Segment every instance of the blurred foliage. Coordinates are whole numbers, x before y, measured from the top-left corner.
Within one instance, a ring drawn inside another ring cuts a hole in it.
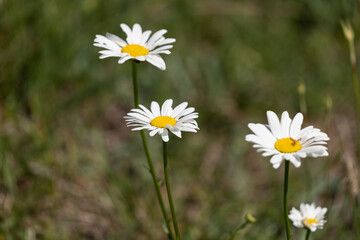
[[[95,35],[110,32],[123,37],[119,23],[140,23],[144,29],[168,29],[167,37],[175,37],[177,41],[170,56],[164,56],[168,70],[161,71],[143,62],[139,67],[140,102],[149,107],[151,100],[161,101],[172,97],[176,103],[187,101],[200,113],[199,124],[201,129],[198,134],[184,134],[183,139],[172,137],[169,146],[171,174],[175,202],[184,239],[209,240],[227,239],[228,233],[241,223],[245,214],[251,212],[258,220],[239,234],[237,239],[285,239],[281,207],[283,170],[276,170],[244,141],[248,122],[266,122],[265,111],[270,109],[280,113],[287,109],[293,117],[300,108],[297,87],[301,80],[306,86],[306,125],[313,124],[330,134],[330,158],[306,159],[300,169],[290,168],[289,208],[299,206],[301,202],[315,202],[329,209],[325,228],[313,235],[314,239],[355,239],[352,212],[347,176],[342,158],[342,149],[336,126],[348,122],[351,127],[356,126],[348,51],[339,23],[340,19],[348,19],[354,24],[356,44],[360,28],[358,0],[275,0],[271,1],[227,0],[222,1],[158,0],[151,1],[51,0],[0,0],[0,145],[1,167],[0,190],[0,239],[60,239],[120,239],[125,240],[166,239],[161,227],[162,219],[138,135],[126,128],[123,117],[132,106],[131,64],[118,65],[115,59],[98,60],[98,49],[92,46]],[[148,138],[158,174],[162,180],[160,137]],[[292,227],[294,239],[303,238],[305,232]],[[331,113],[326,106],[330,98],[332,105]]]

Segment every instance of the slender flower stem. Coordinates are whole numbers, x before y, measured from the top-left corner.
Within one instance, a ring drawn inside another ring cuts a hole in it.
[[[134,101],[135,108],[138,108],[139,103],[138,90],[137,72],[137,64],[138,64],[135,59],[134,61],[133,59],[132,64],[132,68],[133,84]]]
[[[354,196],[354,219],[355,217],[354,224],[355,226],[353,227],[357,230],[356,231],[357,236],[360,236],[360,210],[359,205],[358,196]]]
[[[240,230],[245,228],[246,226],[249,222],[245,221],[247,222],[245,222],[241,224],[234,230],[229,234],[229,240],[233,240]]]
[[[141,130],[140,133],[145,153],[149,167],[149,170],[152,177],[156,192],[157,197],[159,202],[162,213],[168,232],[168,236],[170,240],[175,240],[171,226],[170,221],[171,223],[171,219],[169,218],[165,208],[164,201],[163,201],[157,176],[156,175],[148,148],[146,139],[145,134],[143,130]],[[138,108],[139,103],[138,94],[137,73],[137,62],[132,60],[133,85],[134,95],[134,103],[136,108]]]
[[[256,218],[250,214],[248,214],[250,213],[246,214],[245,218],[245,222],[244,222],[236,227],[234,230],[229,233],[229,237],[228,240],[233,240],[239,232],[241,230],[245,228],[249,223],[252,224],[256,222]]]
[[[307,231],[306,235],[305,240],[309,240],[310,233],[311,233],[310,229],[307,229]]]
[[[291,240],[291,235],[289,223],[288,214],[287,202],[288,184],[289,170],[289,166],[290,162],[287,160],[285,160],[285,166],[284,183],[284,188],[283,205],[284,217],[286,228],[287,239],[290,240]]]
[[[164,168],[165,182],[167,190],[169,203],[171,211],[172,218],[177,240],[181,240],[180,232],[178,226],[175,210],[172,198],[171,189],[169,180],[168,169],[167,150],[167,143],[163,141],[163,160]]]

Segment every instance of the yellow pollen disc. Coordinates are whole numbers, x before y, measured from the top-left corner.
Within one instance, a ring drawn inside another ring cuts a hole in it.
[[[311,224],[315,223],[316,225],[318,222],[318,221],[312,218],[308,218],[304,220],[303,223],[305,225],[309,227],[311,227]]]
[[[299,141],[296,140],[292,138],[284,138],[277,140],[274,145],[274,146],[279,152],[286,153],[291,153],[299,151],[302,147]]]
[[[174,118],[167,116],[159,116],[151,120],[150,124],[153,126],[160,128],[164,128],[168,125],[174,126],[176,124],[176,120]]]
[[[144,56],[148,54],[150,52],[146,48],[140,45],[134,44],[129,44],[122,48],[121,52],[123,53],[127,53],[131,55],[133,57]]]

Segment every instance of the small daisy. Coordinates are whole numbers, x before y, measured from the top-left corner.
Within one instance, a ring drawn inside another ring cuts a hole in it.
[[[162,138],[165,143],[169,141],[168,129],[169,130],[181,139],[181,131],[190,132],[196,132],[199,130],[198,125],[195,119],[198,118],[198,113],[194,112],[195,109],[192,107],[186,108],[188,104],[186,101],[180,104],[173,109],[172,107],[173,101],[172,99],[167,99],[163,104],[161,108],[157,102],[153,101],[151,104],[151,111],[142,105],[138,106],[142,109],[133,109],[125,117],[128,127],[136,127],[131,130],[141,130],[146,129],[150,131],[149,135],[153,136],[158,133]]]
[[[293,225],[296,227],[301,228],[305,228],[309,229],[313,232],[317,230],[318,229],[322,229],[324,224],[326,223],[326,220],[324,220],[324,216],[327,212],[327,208],[315,207],[315,203],[309,204],[302,204],[304,203],[300,204],[300,211],[294,208],[292,208],[289,215],[289,219],[293,221]]]
[[[151,37],[151,31],[149,30],[143,32],[141,26],[138,24],[134,24],[132,29],[125,24],[121,24],[120,26],[127,36],[126,41],[115,35],[107,33],[106,36],[100,35],[96,35],[94,42],[94,46],[95,46],[107,49],[99,51],[101,59],[109,57],[119,57],[118,63],[121,64],[130,59],[134,59],[140,61],[147,61],[162,70],[166,69],[165,62],[159,54],[171,54],[170,50],[173,46],[169,44],[176,42],[175,38],[165,38],[163,35],[168,31],[164,29],[155,32]]]
[[[283,160],[288,160],[293,163],[295,167],[300,167],[301,163],[301,158],[309,157],[315,157],[328,156],[327,148],[323,146],[329,139],[327,135],[318,129],[311,126],[301,129],[301,127],[303,120],[303,116],[300,112],[296,114],[293,120],[290,119],[288,112],[283,112],[281,118],[281,123],[276,114],[271,111],[267,111],[268,125],[251,123],[247,126],[252,130],[254,134],[250,134],[246,136],[246,141],[254,143],[253,147],[258,148],[257,152],[263,152],[262,156],[272,156],[270,162],[275,169],[279,168]]]

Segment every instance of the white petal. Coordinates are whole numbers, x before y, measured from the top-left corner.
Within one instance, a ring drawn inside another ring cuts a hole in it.
[[[160,46],[170,44],[176,42],[176,39],[172,38],[167,38],[163,40],[156,43],[157,46]]]
[[[163,35],[168,31],[164,29],[163,29],[161,30],[160,30],[154,33],[150,38],[146,44],[146,48],[150,50],[151,50],[155,47],[157,47],[154,44],[158,39],[162,37],[162,35]]]
[[[282,113],[281,120],[281,126],[283,137],[289,137],[289,132],[290,128],[291,120],[287,111],[285,111]]]
[[[178,126],[176,125],[177,128],[181,131],[188,132],[192,132],[196,133],[198,128],[194,127],[184,126],[180,126],[182,125]]]
[[[152,101],[151,106],[151,110],[154,116],[157,117],[161,115],[160,112],[160,107],[158,103],[154,101]]]
[[[271,156],[275,154],[276,154],[280,153],[276,150],[268,149],[269,148],[265,148],[261,149],[258,149],[265,152],[261,155],[265,157]]]
[[[192,107],[188,107],[190,108],[185,109],[177,114],[172,114],[173,116],[173,118],[178,119],[182,117],[183,116],[185,116],[194,112],[195,110],[196,109]]]
[[[132,37],[132,31],[129,26],[123,23],[121,24],[120,25],[120,26],[124,32],[125,32],[127,36],[126,40],[129,44],[133,44]]]
[[[165,45],[167,46],[163,46],[155,49],[150,52],[151,53],[157,53],[158,51],[167,50],[173,48],[173,45]]]
[[[265,139],[253,134],[248,134],[247,136],[246,134],[245,140],[249,142],[251,142],[262,145],[263,146],[269,148],[273,148],[273,144]]]
[[[182,111],[186,108],[188,104],[187,102],[184,102],[180,104],[175,107],[172,114],[171,113],[171,117],[173,117],[177,116],[178,113]]]
[[[175,135],[180,138],[183,137],[181,135],[181,131],[179,129],[175,128],[172,130],[170,131]]]
[[[168,130],[167,129],[163,129],[163,132],[161,134],[162,139],[164,142],[168,142],[169,140]]]
[[[303,128],[295,138],[296,139],[298,140],[304,138],[302,137],[306,137],[313,129],[313,126],[310,126]]]
[[[158,55],[147,55],[146,57],[146,61],[147,61],[153,65],[157,67],[161,70],[166,70],[166,65],[163,59]]]
[[[137,127],[130,130],[134,131],[143,130],[149,128],[145,126],[141,127]]]
[[[275,143],[277,139],[275,137],[265,125],[261,124],[255,124],[252,123],[248,124],[248,126],[254,133],[260,137],[265,138],[266,138],[266,140],[270,142],[274,142]]]
[[[149,134],[151,137],[157,134],[159,130],[158,128],[156,129],[155,129],[151,131],[150,132]]]
[[[290,129],[290,137],[295,138],[299,135],[301,127],[303,121],[303,117],[302,113],[297,113],[294,118],[291,124]]]
[[[132,112],[131,112],[126,115],[131,116],[143,121],[147,122],[151,120],[151,119],[146,116],[143,115],[138,113]]]
[[[193,113],[191,114],[190,114],[184,117],[182,117],[177,121],[184,122],[188,122],[190,121],[191,123],[191,120],[198,118],[198,114],[197,113]]]
[[[118,60],[118,63],[121,64],[128,60],[132,58],[129,54],[128,56],[123,57]]]
[[[164,116],[169,116],[171,113],[170,114],[168,113],[172,111],[171,107],[173,103],[173,100],[171,99],[167,99],[163,104],[161,108],[161,115]]]
[[[290,160],[296,168],[299,168],[301,165],[301,160],[299,156],[298,158],[298,156],[294,154],[294,155],[291,156]]]
[[[151,31],[149,30],[145,31],[144,31],[142,35],[140,45],[145,45],[151,34]]]
[[[274,136],[278,139],[279,139],[283,138],[280,124],[279,120],[277,116],[274,112],[270,111],[267,111],[267,115],[269,126]]]
[[[146,59],[146,57],[144,56],[139,56],[135,57],[136,60],[141,61],[145,61]]]
[[[134,109],[131,109],[131,112],[134,112],[144,115],[144,116],[150,118],[148,119],[152,119],[152,116],[150,116],[145,112],[140,109],[136,109],[138,108]]]
[[[326,148],[323,146],[309,146],[311,147],[306,147],[300,150],[308,154],[322,154],[325,150]]]
[[[139,104],[139,106],[151,119],[154,118],[155,118],[153,114],[150,112],[152,111],[150,111],[145,107],[143,105]]]
[[[106,33],[106,37],[111,40],[118,44],[119,46],[123,47],[127,45],[127,44],[124,40],[119,37],[115,35],[110,33]]]
[[[272,156],[272,158],[270,160],[271,165],[272,164],[275,169],[279,168],[283,160],[283,158],[281,154],[279,154]]]
[[[297,151],[299,152],[293,153],[296,157],[303,158],[304,158],[308,155],[306,153],[301,150]]]
[[[133,39],[133,44],[137,44],[141,43],[142,35],[142,29],[140,25],[136,23],[136,24],[133,25],[132,37]]]

